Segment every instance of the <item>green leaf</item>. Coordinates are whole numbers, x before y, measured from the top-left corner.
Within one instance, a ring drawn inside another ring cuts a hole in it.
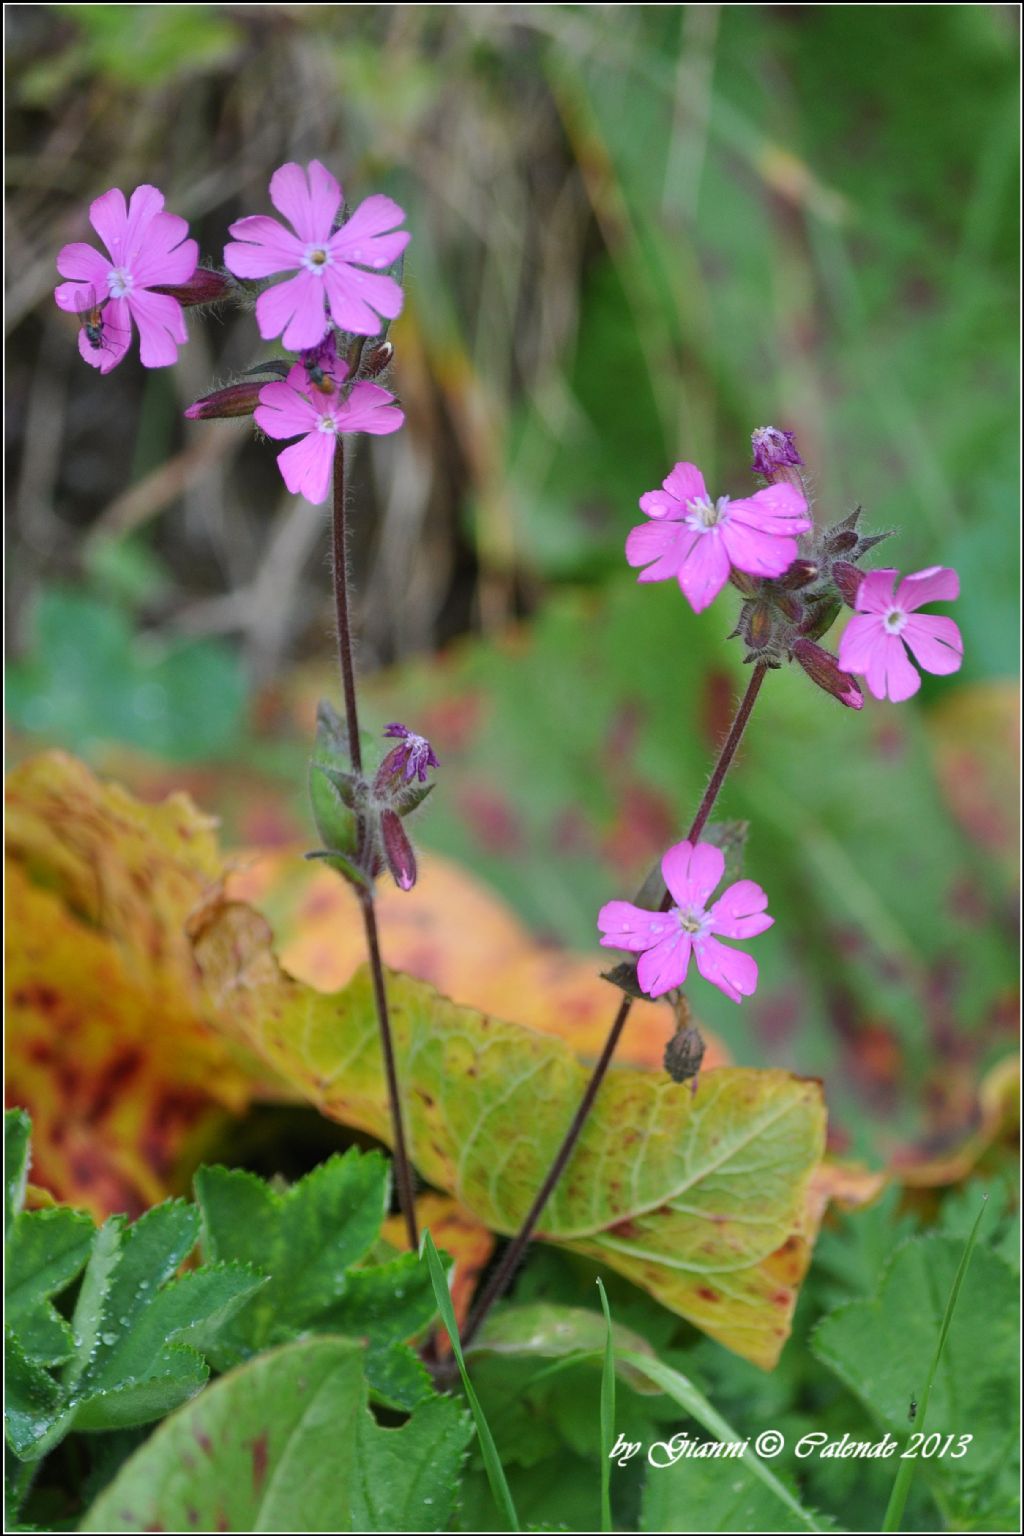
[[[112,1216],[96,1234],[76,1303],[67,1362],[59,1384],[49,1377],[50,1389],[44,1389],[40,1378],[20,1376],[31,1410],[22,1429],[7,1427],[13,1449],[21,1456],[36,1460],[58,1443],[71,1428],[89,1431],[120,1429],[153,1421],[195,1394],[205,1383],[210,1372],[200,1350],[212,1348],[217,1332],[264,1281],[251,1267],[239,1264],[214,1264],[171,1278],[195,1243],[199,1214],[183,1201],[169,1201],[150,1210],[133,1225]],[[66,1234],[76,1230],[64,1222]]]
[[[61,1393],[57,1384],[48,1372],[28,1357],[14,1334],[5,1329],[5,1420],[7,1441],[14,1453],[23,1459],[35,1459],[32,1455],[35,1446],[42,1441],[61,1411]]]
[[[420,1304],[414,1300],[416,1256],[375,1270],[352,1271],[377,1238],[388,1205],[389,1169],[381,1153],[352,1150],[329,1159],[281,1195],[251,1173],[219,1167],[202,1168],[195,1177],[195,1194],[202,1216],[203,1255],[214,1260],[241,1260],[258,1268],[268,1277],[265,1285],[220,1335],[213,1357],[222,1367],[316,1325],[322,1331],[365,1333],[386,1341],[407,1336],[430,1319],[427,1282],[418,1281]]]
[[[962,1241],[939,1235],[908,1239],[892,1256],[876,1297],[839,1307],[819,1324],[811,1340],[814,1351],[862,1400],[881,1427],[905,1443],[915,1427],[907,1418],[911,1398],[921,1402],[951,1292],[965,1250]],[[1017,1284],[1012,1268],[997,1254],[981,1246],[974,1251],[934,1379],[928,1405],[929,1433],[973,1436],[964,1457],[927,1461],[929,1479],[981,1478],[994,1472],[1015,1446],[1018,1417],[1016,1317]]]
[[[357,1447],[358,1476],[353,1489],[353,1530],[384,1532],[439,1531],[447,1529],[455,1503],[459,1471],[473,1433],[472,1418],[454,1398],[436,1397],[418,1407],[406,1423],[398,1429],[382,1429],[366,1413],[358,1420]]]
[[[320,1337],[275,1349],[230,1372],[162,1424],[130,1460],[85,1516],[79,1529],[97,1531],[183,1530],[352,1531],[360,1437],[365,1410],[362,1350],[354,1341]]]
[[[923,1433],[927,1427],[930,1396],[963,1283],[977,1239],[978,1230],[986,1208],[982,1201],[965,1245],[947,1301],[928,1374],[914,1420],[918,1432]],[[890,1532],[899,1530],[917,1463],[917,1458],[901,1458],[883,1524],[883,1531]]]
[[[72,1330],[54,1308],[49,1299],[69,1285],[87,1262],[96,1232],[89,1214],[58,1206],[52,1209],[21,1213],[16,1217],[8,1239],[5,1284],[6,1325],[17,1335],[24,1352],[40,1366],[58,1365],[73,1353]]]
[[[424,1231],[421,1245],[428,1262],[438,1308],[452,1346],[474,1422],[486,1473],[492,1494],[499,1510],[513,1531],[518,1531],[520,1527],[512,1497],[490,1429],[482,1407],[468,1375],[445,1272],[429,1231]]]
[[[629,1361],[707,1430],[715,1441],[738,1443],[744,1440],[714,1408],[705,1396],[687,1377],[658,1360],[648,1361],[641,1356],[631,1356]],[[735,1468],[742,1466],[783,1509],[776,1508],[774,1521],[768,1529],[820,1531],[824,1528],[813,1513],[802,1506],[797,1498],[768,1466],[748,1449],[742,1458],[731,1464]],[[667,1469],[663,1468],[656,1471],[652,1469],[652,1476],[661,1477]],[[781,1520],[789,1522],[783,1525],[776,1524]]]
[[[711,1533],[764,1532],[794,1533],[831,1528],[831,1524],[809,1526],[806,1518],[781,1503],[778,1494],[770,1490],[752,1469],[747,1459],[723,1462],[716,1459],[679,1458],[674,1465],[667,1463],[672,1452],[665,1450],[666,1465],[648,1470],[643,1492],[641,1529],[646,1532],[703,1532]]]

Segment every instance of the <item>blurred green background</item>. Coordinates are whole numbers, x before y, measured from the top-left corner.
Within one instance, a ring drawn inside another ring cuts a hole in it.
[[[631,889],[691,816],[743,675],[729,593],[698,620],[671,586],[637,589],[622,554],[639,498],[681,457],[699,462],[717,491],[749,492],[749,430],[767,421],[796,430],[823,520],[864,504],[866,525],[898,531],[883,556],[906,571],[941,562],[961,571],[965,668],[955,679],[928,679],[913,703],[845,712],[794,670],[769,679],[721,813],[751,821],[747,871],[765,885],[778,925],[756,945],[762,988],[741,1011],[703,985],[693,1001],[742,1062],[779,1064],[826,1079],[836,1145],[879,1161],[941,1157],[978,1124],[977,1084],[1014,1038],[1017,467],[1017,22],[1014,6],[54,6],[8,8],[9,715],[16,755],[56,741],[153,795],[187,783],[237,842],[307,836],[303,760],[317,692],[334,689],[326,513],[290,498],[245,422],[185,423],[187,403],[264,357],[251,313],[193,314],[178,368],[147,373],[132,356],[104,380],[78,358],[73,322],[52,304],[57,249],[88,237],[87,203],[109,187],[155,182],[215,262],[233,218],[266,209],[269,175],[284,160],[323,159],[354,201],[387,190],[408,210],[407,304],[393,335],[406,430],[363,445],[354,471],[353,562],[369,720],[403,719],[430,734],[445,767],[418,836],[499,888],[543,939],[592,947],[597,905]]]

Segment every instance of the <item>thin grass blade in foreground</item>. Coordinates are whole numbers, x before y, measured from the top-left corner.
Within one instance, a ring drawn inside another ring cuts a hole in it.
[[[495,1502],[509,1523],[511,1529],[517,1532],[521,1529],[512,1498],[492,1435],[481,1405],[469,1378],[463,1354],[459,1332],[444,1271],[429,1231],[423,1231],[422,1250],[426,1256],[439,1313],[449,1336],[475,1423],[485,1469]]]
[[[611,1468],[611,1456],[614,1433],[615,1413],[615,1362],[611,1315],[604,1285],[599,1276],[597,1282],[607,1329],[602,1375],[600,1405],[601,1449],[601,1532],[613,1531],[610,1492]]]
[[[930,1394],[948,1335],[960,1291],[967,1272],[988,1198],[986,1194],[967,1240],[950,1292],[944,1313],[937,1343],[925,1386],[921,1396],[916,1421],[918,1430],[924,1431]],[[902,1518],[917,1462],[916,1458],[901,1458],[882,1526],[883,1532],[895,1532],[901,1529]]]

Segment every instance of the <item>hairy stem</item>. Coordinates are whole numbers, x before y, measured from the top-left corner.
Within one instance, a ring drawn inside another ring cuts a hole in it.
[[[369,886],[359,892],[372,978],[374,998],[388,1090],[397,1191],[411,1250],[417,1252],[419,1241],[414,1207],[412,1171],[407,1150],[385,983],[380,949],[373,887]],[[333,485],[333,576],[339,659],[343,690],[349,753],[353,769],[357,774],[362,772],[362,762],[348,589],[345,466],[343,438],[336,438]],[[365,844],[365,828],[360,826],[360,845]]]
[[[463,1345],[468,1344],[478,1331],[491,1308],[506,1290],[552,1194],[572,1154],[611,1062],[632,1007],[632,998],[623,996],[600,1057],[595,1065],[579,1105],[548,1172],[518,1232],[509,1244],[477,1302],[462,1337]],[[765,664],[757,664],[754,669],[687,835],[687,841],[696,842],[705,826],[721,790],[740,743],[767,670]],[[666,911],[672,900],[666,891],[660,909]]]

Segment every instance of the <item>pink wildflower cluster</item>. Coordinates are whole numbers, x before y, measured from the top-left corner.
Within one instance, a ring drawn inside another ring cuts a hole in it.
[[[400,228],[405,212],[387,196],[371,195],[335,228],[343,197],[340,184],[318,160],[281,166],[270,180],[270,199],[287,224],[260,214],[232,223],[224,260],[230,274],[245,280],[283,279],[265,287],[256,300],[256,319],[263,339],[281,337],[284,347],[301,355],[291,367],[269,363],[264,371],[280,374],[271,382],[240,381],[206,397],[185,411],[190,419],[252,415],[269,438],[300,439],[277,456],[287,489],[319,505],[328,496],[336,439],[342,433],[388,434],[401,428],[405,417],[391,393],[361,376],[338,352],[338,333],[357,338],[375,337],[402,311],[402,286],[383,270],[399,260],[411,236]],[[78,347],[85,360],[106,374],[122,360],[130,345],[133,321],[139,328],[141,362],[149,368],[170,365],[187,339],[182,303],[215,302],[230,295],[232,279],[198,267],[198,250],[184,219],[163,211],[164,197],[155,187],[141,186],[127,202],[115,188],[93,202],[89,219],[108,250],[106,255],[81,242],[64,246],[57,258],[58,269],[68,280],[54,291],[59,307],[82,317]],[[382,372],[391,354],[384,342],[363,374]]]
[[[674,579],[695,612],[704,611],[730,580],[744,597],[735,633],[748,646],[746,660],[768,670],[795,661],[816,686],[853,711],[865,703],[856,678],[863,675],[874,698],[902,701],[920,689],[919,668],[940,675],[957,671],[964,651],[959,629],[952,619],[919,612],[924,603],[956,599],[960,589],[956,571],[934,566],[900,580],[895,569],[861,571],[858,561],[886,535],[859,532],[860,507],[829,528],[814,529],[802,475],[803,461],[792,432],[767,425],[752,433],[753,471],[768,483],[747,498],[711,497],[700,469],[690,462],[678,462],[658,490],[646,492],[638,502],[648,520],[628,533],[625,556],[642,583]],[[676,990],[685,982],[692,954],[700,974],[736,1002],[755,992],[758,969],[750,956],[721,944],[719,937],[744,940],[770,927],[765,892],[751,880],[736,881],[712,904],[709,899],[724,874],[724,857],[716,845],[685,842],[673,846],[660,865],[668,894],[657,912],[618,899],[602,906],[597,921],[602,945],[637,953],[636,985],[651,998]],[[854,609],[835,656],[818,643],[845,603]]]

